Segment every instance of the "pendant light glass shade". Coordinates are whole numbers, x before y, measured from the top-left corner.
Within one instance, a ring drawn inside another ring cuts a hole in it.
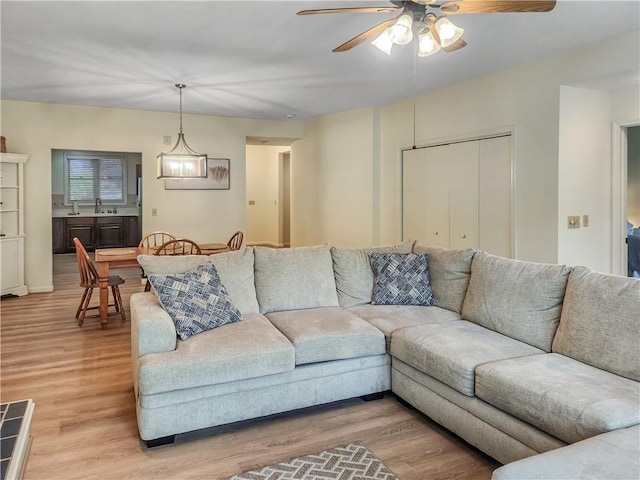
[[[440,38],[441,47],[446,48],[452,45],[459,40],[462,36],[464,32],[463,28],[458,27],[451,22],[445,17],[441,17],[435,24],[436,29]]]
[[[391,55],[391,50],[393,46],[393,42],[389,34],[389,28],[383,30],[385,31],[370,43],[388,55]]]
[[[198,153],[191,149],[185,140],[182,125],[182,89],[187,87],[183,83],[174,85],[180,90],[180,127],[176,144],[171,151],[164,153],[160,153],[157,157],[157,178],[207,178],[207,154]]]
[[[389,28],[389,36],[392,42],[398,45],[405,45],[411,42],[413,38],[413,34],[412,30],[413,20],[411,15],[406,14],[400,16],[394,25]]]

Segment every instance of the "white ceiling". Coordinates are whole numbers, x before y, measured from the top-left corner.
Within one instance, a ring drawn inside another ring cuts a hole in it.
[[[1,1],[1,95],[5,99],[177,112],[178,92],[174,83],[186,83],[189,87],[183,92],[184,112],[256,118],[284,119],[287,113],[302,119],[368,106],[383,105],[531,60],[586,45],[617,34],[640,28],[640,0],[612,1],[560,0],[551,13],[532,13],[457,15],[451,21],[464,28],[468,47],[453,53],[440,53],[428,58],[415,58],[413,43],[387,56],[366,42],[346,53],[331,53],[333,48],[370,27],[396,14],[384,13],[350,13],[296,17],[297,10],[354,6],[389,6],[390,2],[373,0],[333,1],[290,0],[286,1],[79,1]]]

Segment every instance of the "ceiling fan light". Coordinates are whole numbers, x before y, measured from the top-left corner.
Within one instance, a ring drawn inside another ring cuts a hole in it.
[[[418,40],[419,46],[418,55],[421,57],[425,57],[433,54],[439,51],[441,48],[440,44],[437,42],[433,35],[428,29],[418,34]]]
[[[435,26],[440,37],[442,47],[447,47],[451,45],[457,41],[461,38],[464,32],[462,28],[458,27],[451,22],[445,17],[441,17],[436,23]]]
[[[405,45],[411,42],[413,38],[412,26],[413,24],[413,19],[411,15],[406,14],[400,16],[394,25],[389,28],[389,36],[392,42],[398,45]]]
[[[391,50],[394,44],[389,34],[389,27],[383,31],[384,32],[371,42],[372,44],[383,52],[390,56]]]

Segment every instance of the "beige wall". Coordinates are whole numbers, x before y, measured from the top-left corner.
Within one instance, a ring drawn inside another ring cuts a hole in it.
[[[559,237],[558,217],[560,90],[563,86],[640,69],[639,35],[637,30],[585,48],[515,67],[416,97],[416,145],[501,132],[513,127],[515,131],[515,258],[543,262],[558,261]],[[308,175],[321,166],[356,166],[361,172],[341,178],[342,168],[327,176],[328,170],[314,172],[319,180],[307,178],[316,189],[316,204],[309,207],[318,217],[311,239],[338,244],[394,243],[401,239],[400,201],[401,197],[400,166],[401,149],[413,145],[413,100],[408,100],[387,106],[356,111],[306,122],[304,147],[316,161],[304,167]],[[563,185],[567,198],[573,195],[571,185]],[[331,224],[325,223],[330,211],[336,211]],[[301,177],[295,188],[303,189]],[[610,151],[603,162],[611,161]],[[363,214],[359,217],[352,214],[358,211]],[[304,155],[295,155],[296,162]],[[583,185],[575,193],[582,193]]]
[[[305,123],[305,138],[292,144],[292,244],[297,245],[328,242],[342,246],[366,246],[374,243],[373,220],[373,209],[374,197],[378,193],[373,189],[374,155],[374,109],[368,108],[321,117]]]
[[[155,161],[157,154],[170,148],[162,143],[163,135],[171,135],[175,141],[179,119],[175,113],[170,113],[10,101],[1,101],[2,134],[7,138],[8,148],[13,152],[30,154],[25,170],[25,228],[27,236],[25,244],[25,279],[30,291],[45,291],[52,288],[51,219],[51,149],[69,149],[138,152],[142,154],[143,176],[143,232],[165,230],[202,242],[226,241],[237,230],[246,230],[245,152],[247,136],[296,138],[302,136],[303,126],[300,121],[274,121],[193,115],[184,115],[184,131],[191,147],[212,157],[230,158],[231,188],[225,191],[190,191],[164,190],[164,180],[156,179]],[[157,209],[157,216],[151,216],[151,209]]]

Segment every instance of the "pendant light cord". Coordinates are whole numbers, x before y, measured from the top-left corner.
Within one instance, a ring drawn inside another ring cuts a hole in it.
[[[417,75],[416,58],[418,53],[417,48],[418,42],[414,42],[416,45],[416,51],[413,57],[413,149],[416,149],[416,106],[417,84]]]
[[[179,89],[180,103],[179,102],[180,108],[180,124],[179,133],[181,134],[183,133],[182,114],[183,116],[182,96],[182,89],[186,87],[186,85],[184,84],[176,84],[175,86]]]

